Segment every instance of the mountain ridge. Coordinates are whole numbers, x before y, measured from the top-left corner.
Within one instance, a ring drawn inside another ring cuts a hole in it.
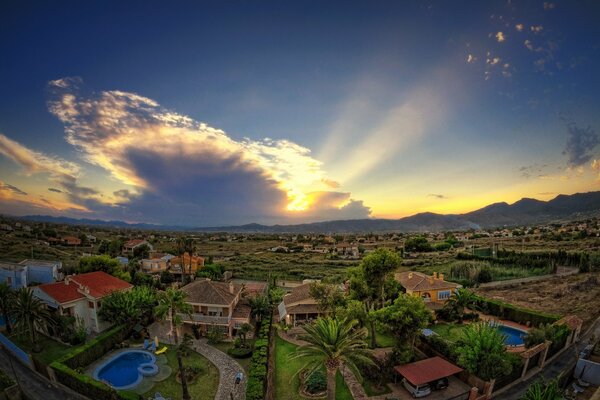
[[[461,230],[523,225],[551,222],[558,219],[575,218],[591,214],[600,213],[600,190],[595,192],[577,193],[570,195],[559,195],[548,201],[529,198],[523,198],[511,204],[504,202],[493,203],[471,212],[460,214],[441,214],[425,212],[397,219],[382,219],[378,218],[326,221],[298,224],[280,225],[265,225],[254,223],[235,226],[191,227],[172,225],[160,225],[144,223],[129,223],[121,221],[108,221],[93,219],[82,219],[37,215],[14,217],[23,220],[82,225],[103,226],[119,228],[176,231],[203,232],[287,233],[332,232],[381,232],[385,231],[416,232]]]

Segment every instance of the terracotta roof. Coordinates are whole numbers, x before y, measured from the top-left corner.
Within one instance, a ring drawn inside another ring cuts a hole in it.
[[[311,299],[309,292],[310,288],[310,283],[306,283],[293,288],[291,292],[285,296],[284,296],[283,300],[285,305],[293,304],[304,300]]]
[[[76,300],[86,297],[78,291],[79,286],[75,284],[70,284],[68,285],[63,282],[52,283],[42,284],[37,287],[44,292],[49,296],[61,304],[67,303]]]
[[[89,288],[89,294],[96,298],[101,298],[115,291],[128,289],[134,286],[127,282],[101,271],[92,272],[78,275],[70,276],[69,279],[77,283],[85,288],[85,287]]]
[[[438,356],[411,363],[394,367],[394,370],[404,377],[414,385],[420,385],[453,375],[464,370]]]
[[[238,303],[238,304],[234,309],[232,314],[232,318],[241,318],[241,319],[245,318],[249,318],[251,311],[251,307],[246,304]]]
[[[124,247],[128,248],[132,248],[137,246],[141,244],[146,242],[146,240],[142,239],[134,239],[129,241],[124,244]]]
[[[418,291],[427,290],[452,289],[461,287],[461,285],[452,282],[448,282],[442,279],[432,277],[419,272],[409,271],[395,273],[395,279],[400,282],[402,286],[408,290]]]
[[[186,301],[190,303],[207,304],[223,305],[227,306],[232,303],[241,290],[241,285],[232,283],[233,287],[233,293],[230,292],[230,283],[217,282],[206,279],[200,279],[182,287],[181,290],[185,292],[187,295]]]
[[[300,304],[298,305],[292,306],[286,309],[287,314],[296,314],[315,313],[319,313],[321,312],[317,304]]]

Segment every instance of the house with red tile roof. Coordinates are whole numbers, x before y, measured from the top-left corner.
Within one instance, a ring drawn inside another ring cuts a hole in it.
[[[456,290],[462,287],[462,285],[444,280],[444,274],[435,272],[431,275],[427,275],[416,271],[406,271],[395,274],[395,280],[399,282],[408,294],[421,297],[426,304],[432,308],[441,307],[451,296]]]
[[[83,274],[67,276],[64,281],[39,285],[33,289],[33,294],[59,315],[73,316],[82,320],[88,332],[100,333],[112,325],[110,321],[103,321],[98,315],[103,298],[116,291],[129,290],[134,286],[127,282],[101,271],[97,271]]]
[[[123,246],[123,254],[127,254],[133,256],[134,254],[135,249],[144,245],[148,246],[149,250],[153,250],[153,247],[147,240],[143,239],[134,239],[126,242]]]

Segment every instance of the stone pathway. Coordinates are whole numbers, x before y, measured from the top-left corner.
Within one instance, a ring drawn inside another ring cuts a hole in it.
[[[215,365],[219,371],[219,384],[217,392],[215,396],[215,400],[245,400],[246,386],[247,377],[242,367],[231,357],[217,349],[209,345],[204,338],[199,340],[194,340],[194,349]],[[169,333],[170,327],[168,323],[162,323],[156,322],[149,327],[150,336],[153,338],[157,335],[161,342],[172,344],[172,337]],[[240,384],[235,385],[235,377],[238,372],[244,372],[244,378]]]

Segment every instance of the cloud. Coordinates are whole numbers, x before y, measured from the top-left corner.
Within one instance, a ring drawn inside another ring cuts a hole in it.
[[[499,31],[500,32],[497,32],[495,36],[496,40],[500,43],[504,42],[506,40],[504,35],[503,32]]]
[[[25,196],[28,194],[17,187],[13,185],[0,181],[0,191],[10,191],[18,195]]]
[[[562,155],[567,155],[569,168],[579,167],[586,163],[592,159],[592,151],[600,142],[600,136],[589,126],[583,128],[578,126],[572,121],[567,123],[567,141]]]
[[[530,26],[531,33],[532,31],[535,34],[541,33],[543,29],[543,26],[541,25]]]
[[[430,194],[428,194],[427,197],[433,197],[437,199],[448,199],[448,197],[442,194],[438,194],[432,193]]]
[[[65,78],[48,83],[52,98],[49,102],[49,110],[65,124],[65,140],[78,150],[83,160],[101,168],[113,179],[127,187],[104,194],[92,188],[75,186],[76,181],[70,180],[60,183],[88,209],[109,215],[169,224],[215,224],[253,222],[283,222],[303,216],[309,218],[367,217],[371,211],[358,200],[351,199],[349,193],[327,191],[339,187],[339,183],[328,178],[321,162],[312,157],[310,149],[287,140],[234,140],[223,131],[160,106],[156,101],[136,94],[122,91],[104,91],[91,95],[82,95],[82,80],[74,78]]]
[[[547,164],[541,164],[535,163],[530,165],[519,167],[518,171],[523,178],[528,178],[535,177],[543,179],[547,177],[546,171],[548,166]]]
[[[467,59],[467,63],[473,63],[477,61],[477,58],[471,54],[468,54]]]
[[[600,183],[600,159],[594,159],[591,165],[591,170],[599,174],[598,175],[597,179]]]
[[[48,191],[56,193],[63,193],[63,191],[59,189],[55,188],[48,188]]]
[[[520,23],[515,25],[515,29],[519,32],[522,32],[524,29],[524,24]]]
[[[555,3],[549,2],[544,2],[543,5],[544,10],[550,10],[555,8],[556,7]]]

